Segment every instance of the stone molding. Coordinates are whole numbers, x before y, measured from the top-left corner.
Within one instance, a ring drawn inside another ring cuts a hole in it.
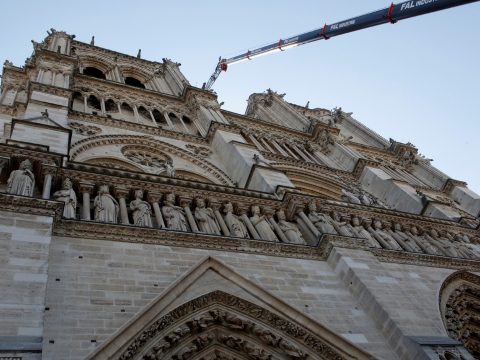
[[[54,218],[54,222],[61,219],[63,212],[63,202],[61,202],[32,197],[13,195],[0,192],[0,209],[5,211],[45,216],[50,216]]]

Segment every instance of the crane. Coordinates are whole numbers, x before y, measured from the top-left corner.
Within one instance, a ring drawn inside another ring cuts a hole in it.
[[[392,3],[389,7],[348,19],[328,25],[325,23],[323,27],[291,37],[274,42],[229,58],[224,58],[220,57],[213,73],[207,82],[203,84],[202,88],[206,90],[210,90],[222,71],[227,71],[228,65],[247,60],[251,60],[257,57],[280,51],[284,51],[290,48],[301,45],[320,40],[324,40],[351,32],[387,23],[393,24],[400,20],[417,16],[479,1],[479,0],[410,0],[397,4]]]

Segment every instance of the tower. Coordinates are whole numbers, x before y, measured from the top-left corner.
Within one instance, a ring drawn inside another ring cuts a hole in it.
[[[480,257],[479,236],[480,197],[462,183],[434,168],[413,144],[384,139],[341,109],[308,108],[287,102],[284,95],[271,90],[250,95],[245,116],[222,109],[214,93],[191,86],[180,71],[180,64],[166,58],[157,63],[75,40],[74,36],[51,29],[43,42],[33,43],[34,51],[23,67],[4,63],[0,100],[0,242],[1,246],[0,359],[472,359],[479,356],[478,322]]]

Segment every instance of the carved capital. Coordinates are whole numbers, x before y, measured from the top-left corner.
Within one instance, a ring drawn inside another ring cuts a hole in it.
[[[115,187],[114,191],[116,196],[119,198],[126,198],[129,193],[129,190],[127,188],[121,187]]]
[[[152,203],[156,202],[160,202],[160,201],[162,198],[162,194],[160,193],[152,192],[148,192],[147,200]]]
[[[92,194],[93,188],[94,188],[94,184],[92,183],[84,182],[80,182],[79,185],[79,189],[81,193],[87,193]]]

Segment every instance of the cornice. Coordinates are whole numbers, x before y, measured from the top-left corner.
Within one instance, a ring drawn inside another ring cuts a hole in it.
[[[12,195],[4,193],[0,193],[0,209],[5,211],[28,214],[54,217],[57,220],[61,218],[63,211],[63,202],[54,201],[31,197]]]

